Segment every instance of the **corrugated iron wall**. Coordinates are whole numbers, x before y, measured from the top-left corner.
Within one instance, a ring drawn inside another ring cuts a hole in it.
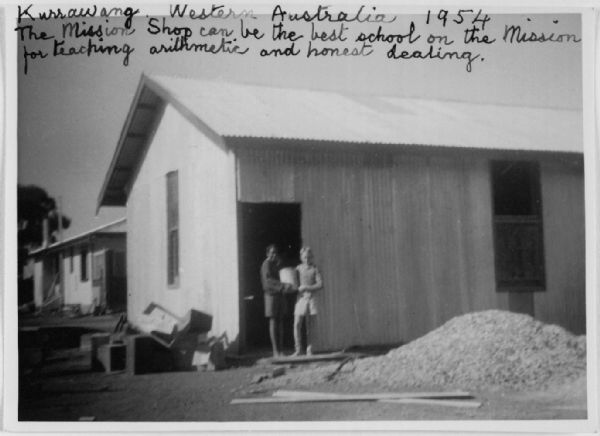
[[[543,321],[562,325],[571,331],[580,334],[585,333],[585,293],[581,291],[585,288],[585,223],[583,177],[581,169],[566,167],[557,163],[546,162],[541,165],[541,174],[543,203],[544,237],[547,291],[534,294],[534,304],[535,316]]]
[[[325,287],[319,298],[318,347],[330,349],[357,344],[393,343],[415,339],[453,317],[466,312],[495,308],[508,309],[508,294],[495,292],[489,159],[460,153],[453,157],[396,152],[328,152],[241,148],[237,148],[238,163],[238,200],[248,202],[301,202],[303,242],[313,247],[317,263],[323,272]],[[553,269],[566,243],[577,256],[562,266],[563,272],[548,275],[548,292],[536,298],[541,319],[563,323],[575,329],[584,317],[580,302],[570,304],[568,314],[561,308],[566,277],[577,278],[569,283],[570,292],[583,295],[582,275],[583,223],[575,230],[564,227],[564,212],[552,215],[564,205],[562,198],[569,194],[583,195],[581,171],[564,177],[559,164],[551,169],[545,167],[541,183],[550,185],[544,191],[544,206],[552,217],[546,217],[546,235],[562,232],[560,243],[546,242],[547,269]],[[563,177],[569,180],[568,187],[550,186],[553,178],[558,186]],[[571,199],[571,206],[583,210],[581,202]]]

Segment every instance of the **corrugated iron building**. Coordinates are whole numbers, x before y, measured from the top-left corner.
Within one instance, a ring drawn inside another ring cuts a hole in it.
[[[494,308],[524,312],[577,333],[585,331],[585,257],[582,122],[581,111],[502,106],[388,97],[370,97],[143,75],[99,197],[99,206],[127,206],[128,234],[128,318],[134,325],[149,302],[157,302],[180,316],[193,307],[214,315],[213,334],[226,334],[242,351],[268,345],[258,270],[268,243],[278,243],[288,264],[294,264],[301,244],[311,245],[324,278],[324,290],[318,295],[317,348],[324,350],[356,345],[407,342],[462,313]]]

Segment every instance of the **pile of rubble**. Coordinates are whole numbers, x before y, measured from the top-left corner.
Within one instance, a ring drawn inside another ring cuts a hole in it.
[[[495,310],[489,310],[456,317],[432,332],[404,346],[392,350],[383,356],[360,359],[340,372],[336,378],[338,382],[353,385],[377,385],[392,388],[438,386],[472,389],[491,389],[498,388],[519,390],[530,388],[542,388],[558,385],[584,377],[586,367],[586,351],[585,336],[575,336],[558,326],[544,324],[527,315]],[[330,368],[316,368],[296,375],[296,379],[290,379],[286,382],[305,386],[322,380]]]

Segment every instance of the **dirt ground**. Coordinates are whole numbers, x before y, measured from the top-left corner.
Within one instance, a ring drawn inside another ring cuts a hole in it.
[[[19,421],[77,421],[84,417],[93,417],[95,421],[305,421],[368,420],[394,421],[399,420],[521,420],[586,419],[585,380],[544,392],[471,392],[484,404],[478,409],[422,405],[390,404],[371,402],[253,404],[231,405],[231,399],[249,396],[270,396],[272,390],[267,389],[268,383],[251,383],[257,375],[270,372],[274,367],[265,362],[247,366],[235,366],[218,372],[176,372],[135,375],[120,373],[109,374],[90,371],[89,353],[70,348],[52,351],[40,368],[24,371],[20,374]],[[322,383],[314,385],[314,390],[348,392],[348,388],[338,383]],[[302,370],[301,364],[294,368],[287,365],[286,372]],[[365,387],[363,393],[381,390]]]

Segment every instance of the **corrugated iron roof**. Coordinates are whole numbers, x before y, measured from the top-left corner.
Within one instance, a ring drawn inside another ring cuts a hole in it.
[[[333,92],[281,88],[159,76],[150,76],[149,80],[185,106],[220,136],[295,139],[373,144],[426,145],[490,149],[571,152],[583,152],[583,124],[581,111],[507,106],[384,96],[355,96]]]
[[[90,230],[71,237],[64,240],[56,242],[46,247],[39,248],[30,252],[29,255],[38,255],[51,250],[55,250],[64,246],[67,246],[84,239],[93,235],[102,234],[113,233],[117,234],[122,233],[126,233],[126,218],[121,218],[110,223],[102,225]]]
[[[368,146],[372,144],[449,147],[502,150],[583,153],[583,123],[581,110],[537,108],[382,96],[351,95],[335,92],[280,88],[195,79],[143,75],[123,127],[117,147],[98,199],[98,206],[120,206],[125,204],[130,186],[148,144],[148,134],[166,104],[170,104],[222,146],[227,146],[227,138],[265,138],[271,140],[294,140],[344,143]]]

